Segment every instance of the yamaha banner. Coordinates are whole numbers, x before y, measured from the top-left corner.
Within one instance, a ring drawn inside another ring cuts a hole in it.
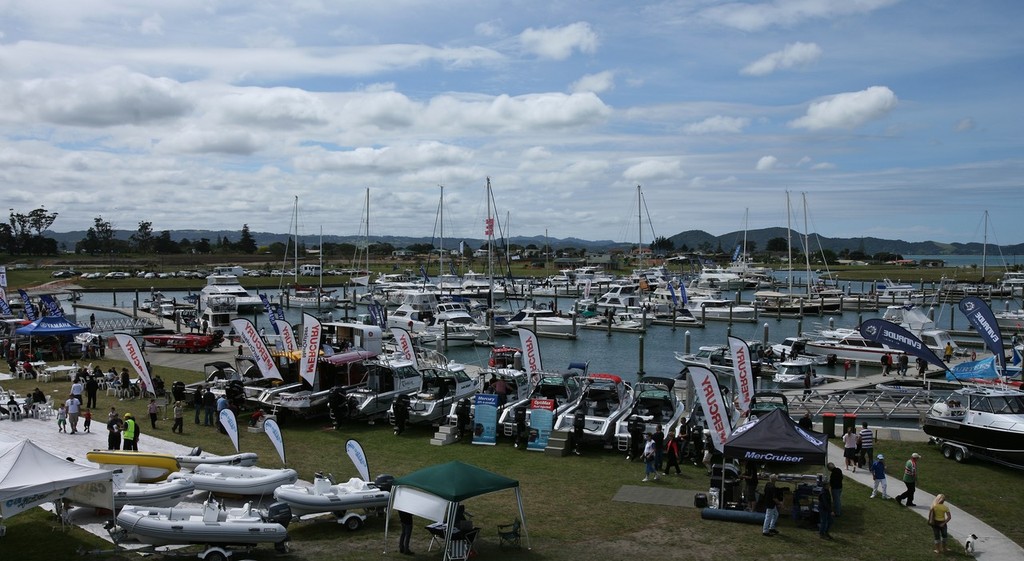
[[[0,297],[0,315],[10,316],[14,316],[13,312],[6,300]]]
[[[61,306],[52,295],[40,295],[40,300],[43,310],[43,315],[53,317],[64,317],[64,312]]]
[[[860,334],[867,339],[884,345],[894,350],[903,352],[923,359],[927,362],[940,367],[944,370],[948,370],[946,364],[916,336],[907,330],[889,321],[880,319],[870,319],[863,322],[859,328]]]
[[[22,300],[26,319],[33,321],[39,319],[36,309],[27,293],[22,289],[18,289],[18,292]]]
[[[979,334],[986,345],[994,354],[1001,370],[1005,372],[1006,367],[1003,344],[1000,329],[990,307],[982,299],[975,297],[965,297],[959,303],[959,308]]]

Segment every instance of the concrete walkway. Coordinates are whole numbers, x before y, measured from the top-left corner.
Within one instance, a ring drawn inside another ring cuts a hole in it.
[[[1003,561],[1024,559],[1024,548],[1017,544],[982,521],[959,508],[952,502],[947,501],[952,516],[948,531],[950,540],[958,542],[962,546],[972,534],[978,536],[975,546],[974,558],[988,561]],[[917,487],[914,500],[917,506],[908,508],[926,520],[935,495]],[[858,469],[855,473],[844,469],[845,481],[853,481],[863,485],[869,490],[873,485],[873,478],[869,469]],[[828,459],[838,467],[845,466],[842,443],[836,446],[836,440],[830,440]],[[887,487],[889,496],[893,497],[903,492],[907,488],[902,480],[887,475]],[[907,441],[920,441],[924,447],[927,441],[927,435],[920,431],[901,430],[900,439]],[[908,458],[894,458],[886,457],[887,466],[902,466]],[[843,486],[846,493],[853,492],[849,487]],[[880,497],[875,498],[880,501]]]

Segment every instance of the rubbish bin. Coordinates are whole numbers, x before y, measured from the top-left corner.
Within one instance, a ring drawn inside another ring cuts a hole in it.
[[[856,429],[856,414],[851,413],[843,414],[843,434],[849,433],[850,429]]]
[[[822,432],[829,438],[835,438],[835,413],[822,413]]]

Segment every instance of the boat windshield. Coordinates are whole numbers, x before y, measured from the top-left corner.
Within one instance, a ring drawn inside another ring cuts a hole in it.
[[[977,400],[972,400],[971,408],[977,411],[1001,414],[1024,414],[1024,396],[993,396]]]

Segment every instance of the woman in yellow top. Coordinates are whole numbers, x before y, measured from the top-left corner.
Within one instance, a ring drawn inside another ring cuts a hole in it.
[[[944,494],[939,494],[935,498],[931,506],[929,513],[928,521],[933,530],[935,548],[933,552],[938,553],[945,552],[947,536],[947,524],[951,519],[951,515],[949,507],[945,503],[945,498]]]

